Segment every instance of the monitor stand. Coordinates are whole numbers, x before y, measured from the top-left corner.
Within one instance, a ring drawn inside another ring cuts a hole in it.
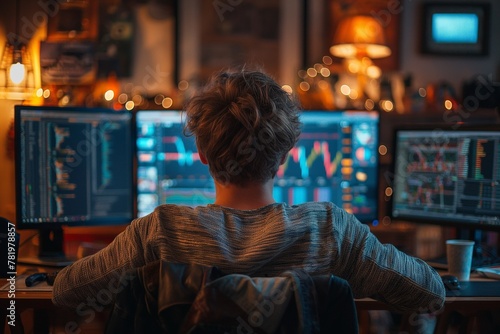
[[[64,267],[71,264],[76,260],[67,258],[64,252],[64,242],[63,244],[64,236],[63,229],[58,227],[48,229],[44,228],[39,230],[39,253],[38,257],[18,257],[18,263],[22,264],[55,267]]]

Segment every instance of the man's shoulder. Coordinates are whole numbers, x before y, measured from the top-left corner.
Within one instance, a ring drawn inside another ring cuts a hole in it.
[[[158,206],[155,209],[156,212],[161,212],[176,213],[189,212],[194,210],[198,207],[187,206],[185,205],[169,204],[162,204]]]
[[[307,217],[315,217],[321,220],[333,222],[341,220],[348,220],[347,212],[343,209],[331,202],[308,202],[304,203],[290,206],[287,209],[289,215],[293,216],[297,216],[302,218]]]
[[[334,204],[335,203],[329,202],[306,202],[304,203],[290,206],[289,208],[292,210],[303,211],[312,212],[310,211],[321,212],[341,212],[345,211]]]

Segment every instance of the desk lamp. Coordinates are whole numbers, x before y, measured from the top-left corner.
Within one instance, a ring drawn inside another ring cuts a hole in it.
[[[358,99],[362,99],[366,94],[365,89],[369,78],[378,79],[381,74],[381,70],[373,64],[372,59],[387,57],[391,55],[391,49],[385,44],[385,40],[383,28],[379,22],[374,17],[367,15],[355,15],[343,18],[339,23],[334,36],[333,44],[330,48],[330,52],[333,56],[346,59],[346,66],[349,72],[357,74],[358,86]]]

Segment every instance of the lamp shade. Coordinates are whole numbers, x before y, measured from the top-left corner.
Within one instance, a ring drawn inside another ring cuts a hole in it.
[[[358,15],[354,16],[348,16],[340,21],[334,36],[333,44],[330,48],[331,54],[337,57],[344,58],[361,57],[366,56],[373,59],[386,57],[391,54],[391,50],[385,43],[384,31],[381,25],[374,17],[367,15]]]

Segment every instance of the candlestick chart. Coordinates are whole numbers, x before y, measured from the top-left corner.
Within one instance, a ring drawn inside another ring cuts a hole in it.
[[[302,115],[303,126],[301,135],[295,147],[292,148],[284,162],[280,167],[276,176],[274,194],[275,199],[289,203],[290,205],[303,203],[309,201],[326,201],[334,203],[359,217],[376,216],[376,194],[377,180],[377,157],[376,153],[377,145],[378,125],[375,119],[365,118],[354,118],[347,121],[346,114],[307,114]]]
[[[487,224],[500,224],[500,133],[492,131],[446,131],[437,138],[433,138],[432,131],[399,131],[397,139],[397,170],[394,186],[394,213],[396,216],[405,215],[412,217],[425,217],[441,219],[445,217],[454,221],[473,222],[487,222]]]

